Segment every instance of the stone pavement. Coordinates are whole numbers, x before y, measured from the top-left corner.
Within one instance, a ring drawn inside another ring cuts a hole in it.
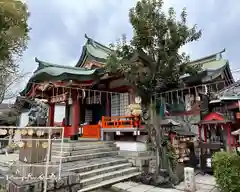
[[[148,185],[132,182],[122,182],[114,185],[111,187],[115,190],[118,191],[135,192],[177,192],[184,191],[184,182],[180,183],[177,187],[176,185],[176,189],[170,189],[160,188]],[[216,183],[214,177],[209,175],[198,175],[200,174],[196,175],[196,183],[197,191],[195,192],[218,192],[216,185]]]
[[[3,166],[8,166],[13,162],[18,160],[19,158],[19,154],[17,153],[13,153],[11,154],[7,154],[9,155],[4,154],[0,155],[0,165]]]

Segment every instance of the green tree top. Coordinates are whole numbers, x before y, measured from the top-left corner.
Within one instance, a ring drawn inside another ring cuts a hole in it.
[[[158,90],[161,85],[166,85],[169,87],[178,84],[182,75],[187,74],[194,75],[202,68],[199,66],[186,65],[189,61],[189,56],[185,53],[180,53],[179,49],[188,43],[198,40],[201,36],[201,30],[198,31],[196,25],[192,27],[188,27],[187,22],[187,13],[185,7],[180,14],[180,20],[177,20],[174,8],[170,7],[166,15],[163,10],[163,0],[139,0],[134,8],[131,8],[129,12],[129,19],[133,29],[133,36],[129,43],[127,42],[125,34],[116,44],[111,44],[111,48],[115,51],[109,56],[106,67],[106,71],[110,73],[117,73],[126,78],[136,90],[140,96],[147,98],[152,94]],[[137,53],[147,58],[148,62],[130,62],[131,58]]]
[[[21,57],[23,53],[27,47],[27,43],[29,39],[28,33],[30,29],[27,22],[29,15],[28,9],[26,4],[19,0],[0,0],[0,62],[1,62],[0,66],[0,70],[4,69],[13,70],[18,69],[17,60],[20,55]]]

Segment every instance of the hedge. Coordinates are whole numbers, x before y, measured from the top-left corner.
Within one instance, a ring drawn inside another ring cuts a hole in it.
[[[237,153],[233,152],[232,153],[226,152],[218,152],[213,155],[213,166],[214,176],[219,187],[223,192],[240,192],[240,157]]]

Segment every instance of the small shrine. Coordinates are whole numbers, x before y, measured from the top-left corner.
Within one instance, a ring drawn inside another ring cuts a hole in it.
[[[195,164],[190,162],[190,161],[194,161],[190,158],[190,152],[191,152],[189,147],[192,143],[193,146],[196,139],[196,134],[190,131],[183,123],[184,122],[177,121],[167,117],[162,120],[161,121],[161,126],[165,131],[165,136],[169,138],[170,140],[171,145],[174,147],[175,151],[178,161],[178,163],[189,164]]]

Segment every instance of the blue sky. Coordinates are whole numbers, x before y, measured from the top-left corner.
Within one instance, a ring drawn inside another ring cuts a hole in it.
[[[58,64],[71,65],[75,65],[80,56],[82,47],[85,41],[84,34],[86,33],[95,40],[107,45],[114,41],[124,33],[131,38],[131,27],[128,21],[128,9],[135,5],[136,0],[29,0],[27,1],[31,15],[29,20],[29,24],[32,29],[30,35],[29,48],[24,54],[20,68],[27,72],[32,72],[37,66],[34,60],[34,56],[42,60]],[[226,52],[224,56],[230,60],[230,64],[232,69],[240,68],[238,64],[239,57],[240,31],[240,24],[239,20],[240,12],[240,1],[234,0],[229,1],[219,0],[165,0],[164,8],[167,10],[168,6],[173,6],[178,14],[183,7],[187,8],[189,18],[188,20],[190,25],[196,24],[203,30],[203,35],[199,42],[194,43],[183,48],[183,50],[190,54],[191,58],[194,59],[219,51],[226,47]],[[238,77],[240,73],[234,75]]]

